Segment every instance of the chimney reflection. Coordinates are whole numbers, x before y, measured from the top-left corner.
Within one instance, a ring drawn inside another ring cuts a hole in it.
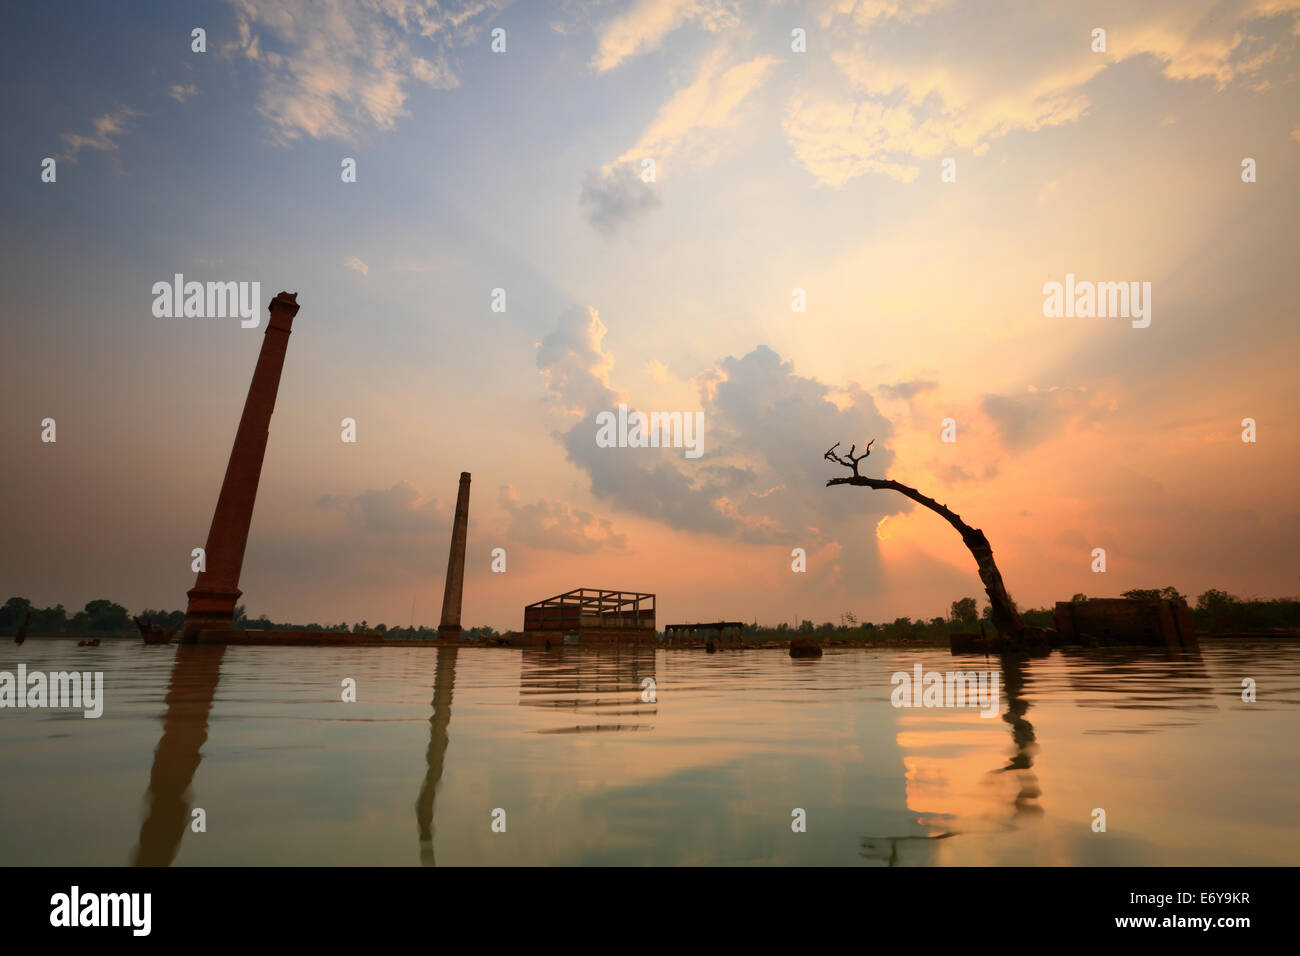
[[[437,651],[434,687],[433,713],[430,719],[430,741],[426,753],[427,771],[416,803],[421,865],[436,866],[434,851],[434,809],[436,794],[441,782],[446,752],[449,740],[448,729],[450,721],[455,678],[455,667],[458,650],[456,646],[440,646]]]
[[[163,732],[156,750],[146,797],[146,813],[131,861],[134,866],[169,866],[175,858],[184,834],[191,821],[191,783],[202,758],[201,749],[207,740],[209,716],[219,678],[226,645],[183,645],[177,647],[163,718]]]

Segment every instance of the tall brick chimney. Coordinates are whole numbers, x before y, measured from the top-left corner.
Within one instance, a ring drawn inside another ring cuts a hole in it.
[[[205,570],[199,573],[195,586],[190,590],[182,641],[195,642],[199,631],[206,629],[229,629],[240,592],[238,586],[262,465],[292,322],[299,309],[295,294],[281,291],[269,302],[270,315],[208,535],[205,551]]]
[[[441,620],[438,630],[439,640],[459,640],[461,633],[461,612],[467,532],[468,512],[471,474],[463,471],[460,477],[448,563]]]

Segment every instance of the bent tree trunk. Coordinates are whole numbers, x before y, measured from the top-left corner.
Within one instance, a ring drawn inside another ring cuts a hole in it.
[[[991,547],[983,531],[970,526],[951,510],[915,489],[894,480],[863,477],[857,474],[857,462],[870,453],[868,444],[868,452],[854,459],[850,448],[848,460],[834,454],[834,446],[825,457],[829,460],[851,467],[854,473],[851,477],[835,478],[827,481],[827,487],[838,485],[856,485],[878,490],[894,490],[941,516],[961,534],[964,543],[976,561],[979,575],[988,597],[992,622],[999,635],[1004,637],[1017,635],[1022,627],[1021,619],[1007,593],[1000,573],[995,563]]]

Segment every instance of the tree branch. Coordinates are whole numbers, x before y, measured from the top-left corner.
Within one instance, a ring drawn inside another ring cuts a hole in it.
[[[943,517],[966,538],[979,532],[964,522],[961,517],[944,505],[925,495],[914,488],[890,479],[876,479],[854,474],[854,476],[830,479],[825,483],[827,487],[846,484],[868,487],[874,490],[893,490],[913,500]]]
[[[855,457],[853,445],[845,456],[837,453],[838,442],[824,454],[825,459],[852,469],[852,476],[830,479],[826,482],[827,487],[838,485],[856,485],[878,490],[891,490],[899,493],[941,516],[961,534],[963,541],[975,560],[989,600],[994,625],[1001,634],[1016,634],[1021,630],[1022,624],[1019,614],[1007,593],[987,538],[982,531],[967,524],[955,512],[911,487],[890,479],[879,479],[862,476],[858,473],[858,462],[869,455],[873,439],[863,454]]]
[[[871,447],[875,443],[873,438],[868,444],[864,453],[855,457],[853,453],[856,448],[855,444],[851,446],[846,455],[836,454],[835,450],[840,445],[837,441],[824,455],[825,459],[852,469],[854,477],[859,477],[858,468],[858,462],[869,456]]]

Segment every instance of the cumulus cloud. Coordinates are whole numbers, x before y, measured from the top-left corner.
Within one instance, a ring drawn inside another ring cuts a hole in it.
[[[560,317],[555,330],[547,334],[537,346],[537,364],[546,386],[560,411],[566,414],[582,415],[613,407],[620,397],[609,385],[609,375],[614,358],[604,350],[603,339],[607,330],[595,307],[574,307]]]
[[[878,475],[887,472],[894,456],[887,443],[893,432],[892,423],[878,410],[871,395],[854,384],[833,389],[831,385],[796,373],[793,364],[762,344],[741,358],[727,357],[700,379],[706,414],[713,424],[713,444],[753,468],[757,479],[747,497],[735,500],[742,512],[762,512],[784,529],[819,526],[857,514],[883,515],[900,510],[900,503],[882,495],[865,499],[827,494],[809,494],[809,490],[822,487],[833,469],[822,456],[833,443],[864,445],[875,438],[872,454],[863,467]],[[833,392],[848,403],[841,405],[831,399]]]
[[[363,530],[379,534],[419,534],[440,533],[450,529],[450,517],[437,499],[427,498],[409,481],[401,481],[386,490],[369,489],[356,495],[324,495],[317,500],[318,507],[341,509],[353,525]]]
[[[589,477],[592,494],[619,509],[679,529],[725,536],[756,543],[819,535],[816,529],[905,509],[907,502],[887,496],[859,497],[816,493],[830,476],[822,453],[836,441],[864,443],[877,439],[870,465],[883,473],[894,458],[885,444],[893,429],[889,421],[878,412],[870,395],[855,386],[839,389],[796,373],[793,366],[764,345],[741,357],[726,357],[696,379],[704,419],[704,457],[686,460],[681,449],[600,447],[596,442],[596,413],[613,408],[620,400],[609,381],[613,358],[603,348],[604,327],[590,307],[568,312],[539,350],[538,365],[556,406],[583,419],[556,435],[571,462]],[[659,409],[689,413],[693,409]]]
[[[67,150],[58,158],[70,162],[75,162],[78,153],[83,147],[101,151],[112,151],[118,148],[117,140],[123,135],[130,120],[143,114],[128,107],[120,107],[94,119],[91,124],[93,132],[88,135],[76,133],[63,133],[62,138],[67,145]]]
[[[593,495],[624,511],[661,522],[672,528],[720,534],[738,530],[737,516],[726,511],[723,491],[705,473],[697,476],[678,462],[682,455],[681,449],[635,449],[598,446],[595,441],[597,424],[593,413],[562,434],[556,433],[564,448],[568,459],[588,474]]]
[[[197,94],[198,90],[197,86],[193,84],[175,84],[170,87],[169,94],[175,100],[182,103],[187,99]]]
[[[392,130],[403,115],[410,85],[417,82],[436,89],[453,88],[460,84],[449,62],[449,49],[473,36],[498,6],[495,2],[470,2],[452,5],[425,0],[227,0],[234,8],[237,39],[226,48],[257,66],[263,83],[257,110],[270,122],[275,137],[283,143],[302,138],[348,138],[363,129]],[[418,54],[412,40],[421,38]]]
[[[611,521],[572,507],[564,502],[541,498],[531,504],[523,505],[513,486],[506,485],[500,489],[500,502],[509,517],[507,536],[510,543],[526,545],[538,550],[585,554],[605,550],[622,550],[626,548],[626,536],[614,531]]]

